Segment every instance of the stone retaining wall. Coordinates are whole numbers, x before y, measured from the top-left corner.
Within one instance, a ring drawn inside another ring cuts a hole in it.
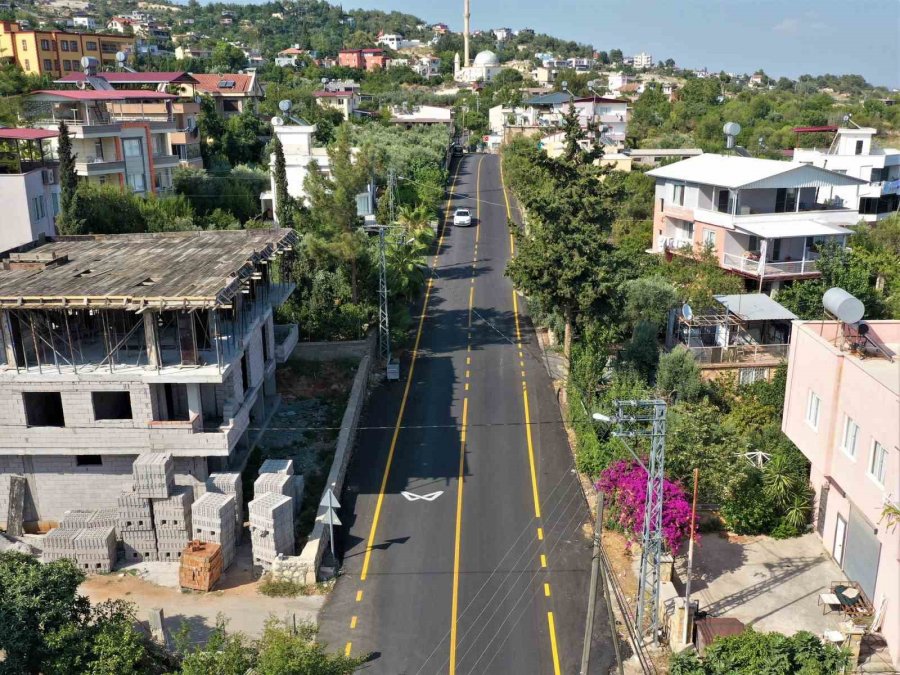
[[[369,347],[371,339],[364,340],[333,342],[299,342],[294,348],[290,358],[312,361],[328,361],[346,359],[360,359],[371,352]]]

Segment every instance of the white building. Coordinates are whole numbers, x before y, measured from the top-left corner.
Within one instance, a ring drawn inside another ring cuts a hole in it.
[[[73,27],[93,31],[97,29],[97,21],[94,17],[88,16],[73,16],[72,21]]]
[[[611,72],[608,77],[607,89],[610,94],[617,97],[621,95],[623,86],[634,83],[634,77],[621,72]]]
[[[86,236],[40,244],[25,252],[12,254],[0,271],[0,492],[7,496],[10,475],[22,475],[26,481],[24,525],[59,522],[66,510],[115,508],[120,493],[131,488],[133,462],[141,453],[168,453],[174,460],[175,482],[201,492],[210,472],[243,470],[253,442],[276,401],[275,364],[289,355],[297,341],[297,325],[274,326],[273,311],[291,294],[290,251],[299,239],[293,230],[273,229]]]
[[[651,54],[642,52],[632,57],[632,61],[633,67],[637,69],[644,69],[653,68],[654,62]]]
[[[325,147],[314,147],[313,142],[316,126],[300,120],[303,124],[285,124],[272,127],[282,144],[285,162],[288,194],[301,203],[306,201],[305,181],[310,169],[310,164],[315,163],[320,171],[326,174],[330,173],[330,161]],[[273,177],[271,178],[271,191],[261,195],[264,210],[271,208],[273,214],[277,214],[276,191]],[[274,165],[274,154],[270,158],[271,165]]]
[[[391,49],[396,50],[400,49],[404,39],[402,35],[398,34],[384,34],[377,40],[376,44],[382,45]]]
[[[408,127],[425,125],[426,126],[441,125],[452,126],[453,112],[451,108],[427,105],[416,105],[412,106],[395,106],[391,108],[391,122]]]
[[[463,68],[460,64],[459,54],[457,53],[454,60],[454,80],[458,82],[470,83],[483,82],[490,82],[499,74],[502,69],[498,57],[492,52],[486,50],[478,53],[470,66]]]
[[[49,141],[59,135],[55,131],[36,129],[1,128],[0,133],[0,203],[3,209],[3,224],[0,228],[0,253],[24,245],[44,235],[55,234],[54,224],[59,210],[59,192],[57,167]]]
[[[507,40],[513,35],[513,31],[509,28],[505,27],[496,28],[491,31],[497,40],[502,42]]]
[[[435,77],[440,75],[441,61],[439,57],[430,54],[414,58],[410,65],[413,70],[422,77],[427,78]]]
[[[900,210],[900,150],[892,148],[881,148],[872,141],[878,130],[872,128],[839,128],[829,148],[795,148],[792,161],[803,164],[809,164],[864,180],[867,184],[858,188],[852,187],[838,187],[832,192],[847,205],[858,210],[862,218],[872,223]]]

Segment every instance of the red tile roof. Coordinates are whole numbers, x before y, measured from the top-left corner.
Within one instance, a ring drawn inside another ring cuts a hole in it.
[[[307,51],[302,49],[296,48],[291,47],[278,52],[279,55],[302,55],[307,53]]]
[[[173,71],[171,72],[101,72],[96,75],[112,84],[151,84],[188,83],[193,84],[196,79],[186,72]],[[55,81],[55,83],[75,83],[84,81],[85,77],[84,72],[73,72]]]
[[[50,130],[23,128],[0,128],[0,139],[11,140],[41,140],[58,136],[58,132]]]
[[[157,100],[178,99],[176,95],[161,92],[133,90],[38,90],[31,93],[31,95],[45,95],[74,100]]]
[[[252,75],[242,74],[192,74],[192,77],[198,82],[195,86],[198,91],[206,93],[220,93],[225,94],[246,93],[250,90],[253,79]],[[219,83],[223,81],[234,81],[234,87],[224,88],[219,87]]]

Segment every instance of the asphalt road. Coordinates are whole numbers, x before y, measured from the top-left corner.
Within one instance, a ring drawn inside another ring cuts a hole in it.
[[[507,201],[501,181],[499,156],[467,154],[457,163],[448,210],[468,205],[477,216],[472,228],[446,227],[431,266],[432,278],[417,324],[415,355],[403,361],[401,382],[387,383],[374,392],[366,409],[341,502],[343,523],[337,544],[343,558],[343,573],[322,612],[319,636],[333,649],[356,655],[372,654],[365,672],[405,675],[420,673],[578,673],[588,596],[591,547],[583,528],[590,517],[574,469],[552,386],[522,300],[503,273],[513,245],[507,225],[508,215],[518,218],[514,203]],[[602,599],[598,601],[591,672],[605,674],[613,663],[611,636]]]

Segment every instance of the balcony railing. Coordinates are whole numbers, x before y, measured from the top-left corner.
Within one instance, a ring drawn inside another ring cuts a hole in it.
[[[760,261],[740,255],[725,253],[723,257],[723,266],[728,269],[734,270],[748,275],[770,277],[809,275],[818,273],[817,265],[815,260],[772,262],[766,262],[761,266]]]
[[[770,362],[774,360],[783,360],[788,357],[789,344],[771,344],[767,345],[751,344],[742,344],[725,347],[717,346],[697,346],[687,347],[694,355],[697,362],[704,364],[727,364],[732,363],[737,364]]]

